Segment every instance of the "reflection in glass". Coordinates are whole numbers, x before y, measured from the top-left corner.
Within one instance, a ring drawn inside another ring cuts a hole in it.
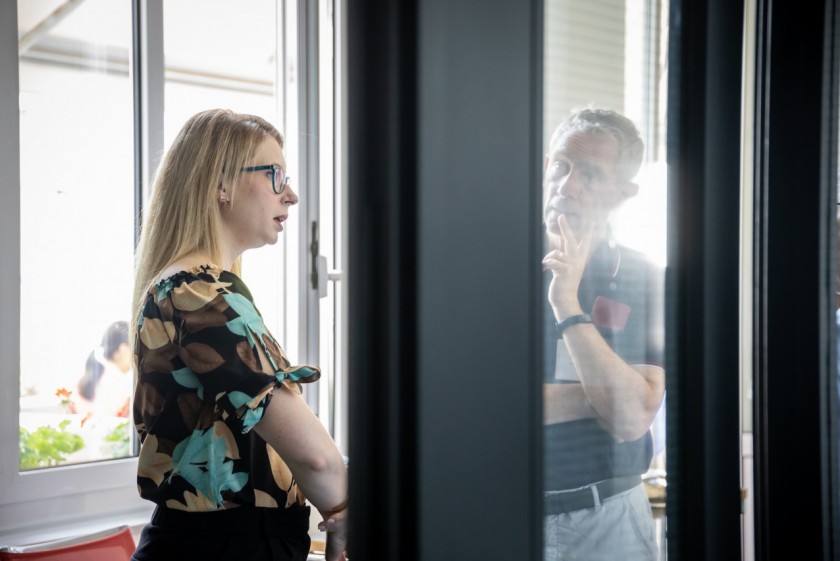
[[[664,299],[665,231],[664,130],[665,28],[668,8],[658,1],[609,2],[608,10],[575,0],[548,0],[545,12],[545,155],[543,215],[546,245],[542,265],[545,271],[544,474],[544,560],[589,559],[661,560],[665,558],[664,527]]]
[[[131,289],[134,224],[132,119],[133,115],[132,87],[128,67],[131,32],[131,1],[93,0],[82,2],[18,1],[21,202],[20,369],[20,468],[29,469],[128,456],[131,431],[126,416],[133,380],[130,371],[121,368],[126,347],[103,347],[112,339],[104,336],[114,321],[127,321]]]

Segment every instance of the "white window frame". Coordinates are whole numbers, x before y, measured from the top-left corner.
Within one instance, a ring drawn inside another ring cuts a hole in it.
[[[298,250],[293,258],[301,267],[301,274],[288,280],[284,335],[280,342],[302,361],[321,366],[323,374],[321,383],[304,387],[304,396],[344,453],[348,451],[347,432],[346,267],[347,243],[346,196],[346,108],[345,3],[334,0],[296,0],[287,2],[285,16],[289,23],[284,34],[287,61],[285,99],[285,133],[287,140],[286,159],[296,171],[298,183],[305,191],[298,208],[299,224],[288,240],[290,251]],[[321,325],[321,306],[328,306],[334,317],[334,326]],[[333,33],[332,41],[321,40],[323,33]],[[312,282],[316,272],[321,291]],[[313,254],[313,243],[317,234],[317,247]]]
[[[18,443],[20,379],[20,192],[20,146],[17,2],[0,2],[0,36],[0,73],[3,77],[0,93],[0,145],[4,147],[0,159],[0,189],[5,200],[1,211],[5,230],[0,243],[0,324],[0,382],[4,391],[0,392],[0,510],[0,541],[23,541],[28,539],[60,537],[73,532],[77,525],[108,515],[116,515],[130,523],[148,517],[153,505],[139,498],[135,484],[137,460],[132,458],[20,472]],[[56,325],[55,336],[59,336],[62,326]]]

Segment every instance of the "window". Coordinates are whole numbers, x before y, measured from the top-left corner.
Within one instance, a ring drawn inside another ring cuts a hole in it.
[[[2,283],[4,304],[2,365],[4,393],[0,499],[5,532],[30,527],[38,522],[76,519],[106,510],[143,508],[130,491],[134,462],[130,457],[128,426],[120,405],[87,419],[75,391],[88,357],[104,358],[103,334],[113,321],[127,320],[131,278],[133,237],[133,178],[132,87],[128,63],[131,40],[131,3],[92,1],[87,3],[31,2],[2,3],[2,20],[16,25],[3,33],[18,40],[0,51],[4,82],[16,88],[4,93],[3,104],[7,126],[3,126],[3,168],[12,171],[4,182],[10,210],[2,252],[3,265],[11,273]],[[115,366],[103,374],[118,377],[108,391],[118,399],[127,397],[122,371]],[[48,458],[68,441],[70,447],[60,455]],[[66,464],[58,467],[41,469],[50,463]],[[20,444],[30,446],[20,454]]]
[[[131,39],[131,5],[127,2],[89,2],[57,13],[49,3],[20,2],[19,18],[20,50],[20,277],[20,402],[21,470],[130,456],[129,401],[133,383],[127,337],[128,304],[132,274],[133,220],[132,85],[128,70],[128,51]]]
[[[284,125],[288,108],[285,104],[283,69],[284,35],[282,4],[271,0],[236,4],[220,1],[219,10],[208,10],[204,1],[190,0],[186,2],[166,2],[163,6],[163,37],[165,68],[163,94],[163,147],[168,146],[186,120],[199,111],[214,107],[224,107],[237,111],[259,115],[274,123],[284,135],[286,143],[284,151],[290,176],[304,203],[292,211],[290,219],[300,225],[304,219],[300,211],[305,203],[306,192],[301,193],[299,163],[295,158],[297,143]],[[270,330],[286,348],[284,314],[289,313],[284,296],[286,279],[285,271],[299,254],[297,232],[302,228],[289,228],[276,244],[247,252],[243,257],[243,275]],[[291,317],[299,313],[297,309],[291,309]]]
[[[80,398],[78,388],[87,358],[108,359],[106,329],[116,321],[129,321],[135,221],[159,156],[188,116],[208,107],[226,107],[263,116],[276,124],[286,138],[286,155],[301,203],[280,244],[245,254],[242,271],[269,326],[293,360],[317,364],[329,356],[319,388],[308,401],[332,430],[333,387],[340,387],[342,332],[334,329],[335,290],[338,231],[332,221],[341,219],[331,206],[341,199],[334,178],[342,173],[333,139],[336,113],[333,56],[333,12],[331,2],[322,1],[315,10],[304,3],[264,0],[244,4],[227,0],[163,2],[30,0],[0,4],[4,36],[17,36],[19,48],[0,47],[0,69],[4,76],[18,76],[18,92],[3,91],[2,141],[11,148],[0,156],[4,185],[20,185],[19,191],[6,197],[8,233],[0,246],[3,273],[0,330],[4,335],[0,366],[4,387],[0,467],[0,537],[45,539],[67,531],[68,525],[84,521],[143,523],[153,506],[136,496],[133,423],[121,408],[104,414]],[[323,306],[310,282],[313,223],[321,219],[324,253],[331,261],[328,306]],[[112,384],[107,391],[120,401],[130,397],[133,380],[127,385]],[[306,76],[320,76],[324,86],[311,101]],[[133,61],[144,63],[144,83],[136,90]],[[34,443],[53,437],[53,445],[37,450]],[[19,443],[32,445],[33,452],[18,454]],[[321,60],[307,55],[321,44]],[[326,151],[318,174],[318,150]],[[317,110],[327,116],[319,123]],[[321,332],[332,336],[319,342]]]
[[[664,393],[664,269],[666,265],[667,216],[665,143],[668,42],[668,1],[645,0],[591,3],[573,0],[545,1],[543,129],[546,158],[545,185],[548,208],[554,204],[556,211],[546,211],[546,221],[565,213],[571,234],[581,241],[586,224],[596,224],[591,248],[577,293],[582,311],[590,315],[595,328],[590,333],[608,344],[618,357],[634,369],[621,374],[613,365],[609,379],[632,376],[644,381]],[[615,489],[604,488],[605,497],[642,485],[648,496],[639,498],[653,510],[652,526],[661,558],[665,559],[665,403],[652,411],[651,425],[616,444],[619,432],[616,402],[597,398],[596,382],[586,374],[597,367],[580,353],[590,342],[558,335],[554,324],[564,312],[546,307],[545,372],[544,486],[548,514],[563,514],[587,507],[570,499],[575,490],[599,481],[617,482]],[[587,210],[587,200],[570,185],[583,183],[574,169],[578,163],[590,165],[590,155],[576,155],[574,145],[562,142],[573,132],[553,136],[560,123],[574,112],[587,108],[612,110],[632,121],[645,145],[638,173],[621,179],[632,181],[638,188],[612,209],[601,230],[596,211]],[[561,532],[557,517],[547,516],[544,536],[546,559],[553,559],[570,546],[570,535]],[[564,236],[559,230],[547,236],[546,254],[558,248]],[[594,416],[576,411],[567,399],[580,404],[579,387]],[[546,273],[546,289],[570,282],[566,278]],[[638,510],[643,529],[652,524],[643,510]],[[612,432],[603,428],[605,419],[614,426]],[[630,401],[625,394],[616,399]],[[622,487],[632,474],[633,480]]]

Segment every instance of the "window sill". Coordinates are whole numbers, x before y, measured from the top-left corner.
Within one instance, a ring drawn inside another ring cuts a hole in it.
[[[48,518],[39,523],[0,532],[0,546],[23,546],[48,541],[68,538],[84,534],[97,532],[125,524],[131,529],[132,535],[136,544],[139,537],[140,532],[151,516],[154,504],[141,504],[138,508],[92,517],[71,519],[67,518],[59,520]],[[6,506],[0,507],[1,518],[6,518]],[[7,523],[2,525],[8,527]]]
[[[139,542],[140,533],[151,517],[154,507],[152,503],[142,500],[132,509],[84,518],[68,519],[42,519],[39,523],[17,528],[10,531],[0,531],[0,546],[23,546],[96,532],[126,524],[130,528],[135,544]],[[311,517],[312,549],[307,561],[323,561],[324,533],[317,530],[317,522],[321,519],[316,515]],[[8,504],[0,507],[0,521],[9,518]],[[0,527],[9,527],[4,522]]]

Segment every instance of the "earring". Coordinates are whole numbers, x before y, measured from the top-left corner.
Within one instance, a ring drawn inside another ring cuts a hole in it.
[[[219,198],[219,202],[222,204],[226,204],[230,202],[230,198],[224,193],[222,193]]]

